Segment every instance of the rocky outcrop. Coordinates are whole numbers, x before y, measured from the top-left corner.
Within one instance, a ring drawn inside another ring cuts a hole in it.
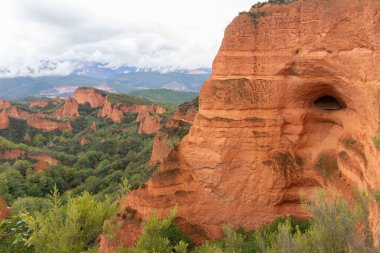
[[[96,122],[94,121],[91,126],[90,129],[90,130],[95,131],[97,130]]]
[[[102,91],[92,88],[85,87],[81,87],[77,89],[76,88],[74,97],[79,104],[82,104],[89,103],[92,108],[97,108],[103,106],[106,100],[106,96]]]
[[[20,149],[9,149],[1,151],[0,152],[0,160],[15,160],[20,157],[23,157],[25,155],[25,151],[24,151]]]
[[[9,215],[10,214],[10,210],[7,205],[6,201],[0,196],[0,220],[6,219]]]
[[[152,115],[148,113],[149,114],[145,115],[140,122],[138,133],[141,134],[145,133],[146,134],[151,134],[155,133],[161,128],[161,124],[160,123],[162,119],[157,115]]]
[[[28,106],[30,108],[37,107],[41,108],[45,108],[49,104],[47,100],[34,100],[36,101],[32,101]]]
[[[153,167],[161,163],[166,159],[170,152],[171,148],[169,145],[169,138],[170,138],[167,133],[161,130],[159,131],[158,131],[154,138],[152,152],[149,167]]]
[[[10,102],[9,101],[5,101],[0,99],[0,110],[2,110],[10,108],[12,106]]]
[[[35,166],[34,170],[37,172],[42,170],[47,169],[51,166],[53,166],[59,164],[59,161],[56,159],[50,156],[46,155],[33,155],[35,156],[31,156],[31,158],[38,161],[36,165]]]
[[[86,145],[92,142],[90,140],[86,138],[82,138],[80,141],[80,145],[83,145],[81,146]]]
[[[9,119],[7,113],[5,109],[3,109],[0,113],[0,130],[3,130],[8,128],[9,126]]]
[[[172,120],[176,121],[180,121],[185,122],[192,124],[194,121],[195,117],[198,112],[199,108],[198,103],[198,98],[195,99],[187,102],[186,102],[180,105],[173,115]]]
[[[162,114],[166,112],[166,109],[158,105],[153,104],[151,105],[120,105],[120,110],[126,113],[128,112],[133,113],[137,113],[138,115],[136,121],[139,122],[145,117],[149,114]]]
[[[31,117],[27,119],[27,125],[47,132],[57,130],[67,130],[71,131],[73,129],[72,128],[69,122],[64,121],[60,121],[47,118],[37,117]]]
[[[123,113],[119,108],[119,106],[115,105],[114,105],[107,100],[106,100],[103,107],[98,113],[98,117],[103,117],[111,119],[112,121],[116,123],[120,123],[122,122],[124,118],[124,114]]]
[[[267,4],[240,15],[227,27],[222,45],[214,61],[212,75],[202,88],[199,99],[199,111],[189,133],[177,148],[173,150],[145,187],[131,192],[121,205],[121,211],[127,207],[134,209],[146,220],[154,210],[161,216],[166,216],[173,207],[178,206],[176,222],[184,233],[197,243],[222,236],[221,226],[226,223],[252,230],[283,216],[289,215],[299,218],[305,218],[309,215],[302,209],[299,194],[301,190],[308,195],[317,187],[324,187],[332,194],[342,196],[352,202],[356,188],[369,193],[380,188],[379,154],[372,142],[372,136],[379,131],[380,121],[379,104],[380,88],[379,84],[380,44],[379,30],[380,26],[380,2],[369,0],[312,0],[304,1],[300,0],[287,4]],[[105,252],[119,243],[132,245],[139,236],[121,237],[128,233],[129,226],[126,222],[113,241],[101,240],[101,251]],[[374,232],[379,230],[379,216],[375,206],[371,210],[371,225]]]
[[[62,101],[60,97],[58,96],[56,97],[55,97],[53,101],[52,100],[53,105],[57,105],[61,103]]]
[[[49,168],[51,166],[56,165],[60,163],[60,161],[48,155],[43,154],[37,155],[29,154],[24,151],[25,150],[17,149],[10,149],[6,150],[0,151],[0,161],[3,160],[15,160],[20,158],[22,159],[26,158],[36,160],[37,162],[34,168],[35,172]]]
[[[184,135],[188,133],[189,128],[192,124],[198,111],[198,98],[187,102],[180,105],[174,114],[160,130],[156,133],[153,143],[153,147],[149,167],[154,167],[161,163],[166,159],[170,152],[175,146],[179,144]]]
[[[22,119],[26,120],[27,119],[35,115],[27,111],[20,109],[16,106],[12,106],[10,110],[9,112],[8,110],[8,116],[13,118]]]
[[[63,106],[59,108],[55,111],[53,113],[53,117],[57,119],[65,119],[69,118],[78,117],[79,115],[78,107],[79,105],[77,101],[73,98],[71,97],[67,97]]]

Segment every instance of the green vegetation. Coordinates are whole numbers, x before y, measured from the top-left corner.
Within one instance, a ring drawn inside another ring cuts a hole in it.
[[[339,170],[337,160],[337,158],[335,154],[326,152],[328,153],[324,153],[320,154],[318,158],[317,157],[317,162],[315,166],[315,169],[325,177],[328,178],[332,178],[330,177],[336,176]]]
[[[176,91],[168,89],[144,89],[142,90],[138,90],[130,92],[132,95],[144,98],[160,103],[164,103],[174,104],[178,105],[190,100],[192,100],[198,96],[198,93],[194,92],[184,91]]]
[[[109,93],[107,97],[107,100],[113,104],[120,103],[127,105],[148,105],[153,104],[153,102],[145,98],[135,97],[137,96],[132,96],[127,94],[123,94]]]
[[[197,97],[185,102],[180,105],[179,106],[178,108],[181,113],[184,114],[188,111],[191,110],[198,111],[199,109],[199,98]]]
[[[55,253],[63,253],[82,252],[91,248],[95,241],[102,231],[103,222],[113,216],[116,212],[116,206],[107,199],[101,202],[96,201],[95,197],[86,192],[79,196],[74,198],[69,196],[66,204],[62,204],[57,188],[55,188],[50,200],[52,208],[45,212],[38,212],[33,215],[23,214],[22,219],[32,232],[26,243],[33,246],[36,252]]]
[[[259,8],[267,4],[288,4],[293,2],[296,0],[268,0],[264,2],[259,2],[252,6],[252,8]]]
[[[375,134],[372,138],[374,144],[377,150],[380,151],[380,134]]]
[[[43,209],[31,211],[31,207],[35,205],[33,202],[29,202],[27,206],[9,219],[0,223],[0,252],[8,252],[21,253],[30,252],[59,253],[70,253],[83,252],[94,247],[98,237],[102,232],[103,222],[116,214],[116,205],[108,198],[101,202],[96,200],[96,198],[87,191],[76,197],[61,198],[55,186],[53,191],[49,198],[44,201],[46,205]]]

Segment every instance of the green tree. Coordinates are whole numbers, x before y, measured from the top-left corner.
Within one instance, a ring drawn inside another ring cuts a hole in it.
[[[66,204],[62,204],[57,188],[55,187],[50,200],[53,207],[45,213],[37,213],[33,216],[26,214],[23,215],[23,219],[30,229],[33,231],[28,242],[35,247],[36,252],[53,253],[78,253],[89,249],[93,246],[96,238],[102,231],[103,222],[114,215],[116,211],[116,207],[107,200],[103,202],[97,202],[92,194],[85,192],[77,197],[73,197],[69,196]]]

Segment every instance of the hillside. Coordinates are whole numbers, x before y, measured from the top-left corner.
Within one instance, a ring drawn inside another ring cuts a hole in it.
[[[144,89],[142,90],[138,90],[130,92],[130,94],[136,96],[145,98],[158,102],[179,105],[185,102],[193,99],[197,97],[198,93],[194,92],[178,91],[167,89]]]

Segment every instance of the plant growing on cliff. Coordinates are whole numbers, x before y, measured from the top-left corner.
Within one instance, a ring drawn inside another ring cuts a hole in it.
[[[377,150],[380,151],[380,134],[375,134],[372,138],[372,140]]]
[[[261,242],[261,248],[263,252],[284,253],[333,252],[331,253],[350,252],[375,252],[372,241],[372,236],[368,229],[368,203],[364,195],[358,194],[358,203],[353,211],[346,201],[338,197],[334,198],[328,197],[325,191],[320,191],[308,202],[304,201],[305,208],[312,213],[313,217],[310,227],[304,234],[298,228],[294,234],[288,221],[279,225],[277,235],[273,236],[273,241],[268,246]],[[263,241],[260,237],[258,241]]]

